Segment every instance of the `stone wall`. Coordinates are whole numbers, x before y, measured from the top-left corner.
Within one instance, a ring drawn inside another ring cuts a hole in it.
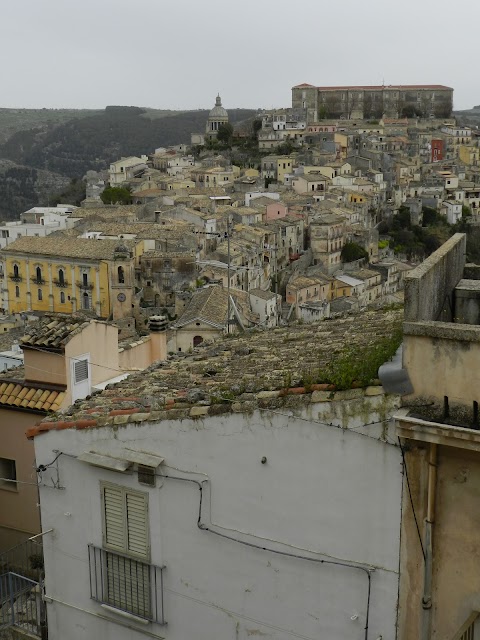
[[[455,234],[426,260],[405,277],[405,320],[414,322],[419,321],[436,321],[453,322],[453,292],[456,285],[463,276],[463,271],[465,264],[466,234]]]

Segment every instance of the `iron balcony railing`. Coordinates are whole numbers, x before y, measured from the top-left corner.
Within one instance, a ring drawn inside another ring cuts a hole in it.
[[[20,633],[46,640],[47,636],[46,610],[42,596],[43,588],[43,551],[42,542],[39,537],[35,537],[0,554],[0,638],[12,638],[11,628],[17,629]]]
[[[161,625],[166,625],[164,607],[164,575],[165,567],[159,567],[122,554],[115,553],[89,544],[88,549],[90,580],[90,597],[97,602],[114,608],[118,610]]]

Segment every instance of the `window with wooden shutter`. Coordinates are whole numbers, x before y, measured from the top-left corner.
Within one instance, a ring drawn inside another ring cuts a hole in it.
[[[140,492],[132,491],[124,487],[105,483],[101,486],[103,513],[103,544],[106,549],[103,560],[103,591],[106,603],[117,608],[148,619],[151,615],[151,567],[147,562],[150,556],[148,518],[148,495]]]
[[[104,545],[118,550],[122,552],[126,551],[125,536],[124,493],[122,488],[110,486],[104,486],[103,491],[104,515]]]
[[[145,494],[134,493],[126,492],[127,538],[127,550],[131,553],[145,558],[148,557],[149,548],[148,543],[147,512],[147,503]]]
[[[104,483],[102,487],[103,517],[103,535],[104,547],[145,559],[149,559],[148,500],[148,494],[137,492],[120,486]]]

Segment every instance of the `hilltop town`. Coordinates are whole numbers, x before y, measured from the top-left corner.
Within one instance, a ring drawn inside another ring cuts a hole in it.
[[[252,328],[267,329],[293,321],[311,322],[385,303],[401,302],[404,275],[458,229],[474,228],[480,195],[477,173],[479,148],[476,130],[459,126],[450,118],[454,91],[440,85],[325,88],[302,84],[292,88],[292,107],[258,113],[256,117],[232,127],[219,95],[201,134],[192,132],[191,146],[149,149],[140,157],[119,158],[102,173],[88,171],[86,193],[82,206],[35,207],[21,214],[19,220],[0,225],[2,258],[0,306],[7,327],[18,314],[90,312],[93,316],[118,323],[122,337],[142,336],[150,315],[165,315],[169,320],[169,353],[184,353],[224,333]]]
[[[470,558],[478,554],[476,498],[480,481],[477,378],[480,336],[480,260],[476,240],[480,217],[480,132],[452,118],[453,89],[439,84],[321,87],[303,83],[292,87],[292,106],[266,110],[233,125],[219,94],[201,132],[191,131],[191,144],[145,149],[142,155],[115,159],[102,171],[87,171],[83,202],[33,207],[13,221],[0,222],[0,431],[0,630],[53,640],[114,635],[119,638],[280,638],[432,638],[471,640],[480,624],[480,584]]]

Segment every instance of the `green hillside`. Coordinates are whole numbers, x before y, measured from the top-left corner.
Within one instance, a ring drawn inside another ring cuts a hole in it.
[[[111,162],[123,156],[146,154],[153,152],[155,148],[189,142],[191,132],[203,132],[209,111],[195,111],[177,112],[134,107],[110,106],[101,111],[0,109],[0,218],[13,219],[26,207],[44,204],[42,194],[48,191],[52,195],[56,193],[44,188],[43,183],[66,184],[72,179],[81,179],[88,169],[106,170]],[[255,115],[255,111],[250,109],[229,110],[230,121],[234,124]],[[41,178],[42,186],[36,183]]]
[[[108,107],[101,113],[74,120],[58,125],[19,131],[0,146],[0,158],[8,159],[18,164],[51,171],[73,178],[82,177],[88,169],[100,170],[107,168],[110,162],[123,156],[136,155],[153,152],[156,147],[167,146],[189,142],[191,133],[204,130],[209,111],[190,111],[171,116],[153,118],[145,109],[134,107]],[[229,112],[232,123],[250,117],[255,111],[243,109]]]

